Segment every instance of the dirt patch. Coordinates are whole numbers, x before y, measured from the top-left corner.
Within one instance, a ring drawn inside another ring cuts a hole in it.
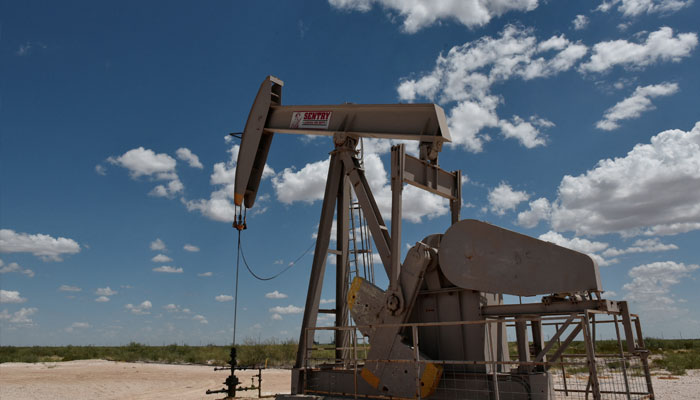
[[[206,389],[220,389],[229,371],[214,372],[212,367],[205,366],[115,362],[100,360],[81,360],[83,361],[53,362],[32,364],[24,363],[10,363],[0,364],[0,399],[28,400],[41,398],[82,400],[93,399],[129,399],[140,400],[163,399],[220,399],[221,395],[205,395]],[[655,393],[658,399],[690,400],[697,399],[700,392],[700,370],[689,370],[687,376],[677,376],[678,379],[668,379],[669,374],[660,374],[652,376]],[[291,374],[289,370],[269,369],[263,371],[263,395],[271,395],[281,393],[289,393]],[[238,375],[243,385],[250,386],[251,376],[258,371],[241,371]],[[250,398],[257,398],[257,393],[253,392]]]
[[[165,399],[207,399],[212,400],[224,397],[220,395],[205,395],[206,389],[221,389],[229,371],[214,371],[214,367],[187,365],[174,365],[143,363],[130,363],[99,360],[82,360],[80,361],[39,363],[35,364],[21,363],[8,363],[0,364],[0,399],[16,399],[14,400],[47,398],[54,399],[132,399],[136,400]],[[290,370],[269,369],[263,371],[262,395],[269,395],[279,393],[289,393],[290,379]],[[251,376],[258,371],[241,371],[238,375],[244,385],[250,386]],[[253,392],[251,398],[257,397],[257,392]]]

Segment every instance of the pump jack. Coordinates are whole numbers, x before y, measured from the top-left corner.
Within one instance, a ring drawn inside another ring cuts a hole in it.
[[[296,360],[292,373],[291,394],[322,394],[336,396],[403,398],[466,398],[445,388],[440,378],[460,374],[451,367],[456,362],[472,360],[463,370],[487,378],[480,383],[460,382],[466,391],[475,385],[486,388],[484,393],[469,398],[498,398],[499,391],[508,391],[510,398],[552,399],[556,397],[547,364],[547,353],[568,327],[575,327],[570,339],[582,332],[589,338],[588,314],[595,311],[621,317],[628,351],[647,360],[639,326],[636,343],[626,303],[600,299],[602,287],[597,263],[587,255],[476,220],[460,220],[461,194],[461,171],[444,171],[437,162],[443,143],[452,141],[443,109],[436,104],[423,104],[282,106],[282,81],[269,75],[260,86],[243,132],[236,171],[234,204],[241,209],[253,207],[274,133],[332,136],[334,145],[331,155]],[[348,350],[336,348],[336,365],[320,369],[309,368],[309,355],[313,347],[327,254],[336,254],[335,344],[346,343],[354,331],[348,328],[348,310],[357,328],[370,340],[369,354],[360,368],[347,368]],[[401,263],[401,207],[404,182],[449,200],[452,226],[443,234],[431,234],[411,248]],[[387,228],[357,157],[356,148],[361,137],[419,141],[419,158],[407,154],[403,144],[391,147],[391,233]],[[348,283],[348,209],[352,189],[362,209],[389,281],[386,291],[358,277]],[[505,320],[515,321],[520,366],[509,372],[504,364],[509,361]],[[570,317],[546,346],[542,334],[542,316],[563,315]],[[503,305],[503,294],[519,296],[552,295],[543,303]],[[589,386],[594,399],[602,398],[593,364]],[[332,223],[337,211],[337,249],[329,251]],[[527,324],[531,326],[535,354],[529,354]],[[653,397],[650,380],[647,390]],[[412,333],[406,324],[413,324]]]

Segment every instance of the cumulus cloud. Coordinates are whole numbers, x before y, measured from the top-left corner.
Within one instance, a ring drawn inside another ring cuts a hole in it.
[[[99,175],[105,176],[106,174],[106,169],[103,165],[99,164],[98,163],[95,167],[95,172]]]
[[[154,251],[164,251],[166,250],[166,246],[164,242],[159,238],[150,243],[150,249]]]
[[[624,298],[632,302],[636,303],[646,311],[654,311],[666,313],[674,313],[680,311],[675,305],[677,302],[670,293],[671,287],[681,282],[682,279],[692,277],[692,272],[700,268],[700,266],[692,264],[688,265],[671,261],[665,261],[641,265],[632,268],[628,273],[631,281],[623,285],[625,292]]]
[[[27,299],[21,297],[19,291],[0,290],[0,303],[12,303],[16,304],[23,303],[27,301]]]
[[[140,304],[136,306],[130,303],[125,306],[125,308],[133,313],[133,314],[140,315],[150,314],[150,309],[152,308],[152,304],[149,300],[145,300]]]
[[[276,313],[275,313],[271,315],[271,319],[274,320],[282,320],[283,318],[280,314]]]
[[[208,324],[208,320],[202,315],[198,315],[200,314],[193,316],[193,320],[195,320],[201,323],[202,324]]]
[[[270,314],[271,313],[275,313],[284,315],[289,314],[297,314],[302,313],[304,309],[290,304],[290,305],[284,307],[280,306],[273,307],[269,309]]]
[[[283,299],[288,297],[289,296],[276,290],[272,292],[270,292],[265,294],[265,297],[271,299]]]
[[[203,166],[200,161],[197,155],[193,153],[187,148],[182,148],[176,149],[176,154],[179,159],[188,163],[189,166],[195,168],[203,169]]]
[[[596,123],[596,127],[603,130],[613,130],[619,128],[619,120],[638,118],[642,113],[655,109],[650,99],[662,96],[668,96],[674,94],[678,91],[678,85],[675,83],[663,83],[658,85],[638,86],[631,96],[619,102],[605,112],[603,119]]]
[[[320,304],[331,304],[335,303],[335,299],[321,299],[320,302]]]
[[[284,204],[291,204],[298,201],[312,203],[323,198],[327,175],[331,159],[327,159],[307,164],[300,170],[292,168],[286,168],[279,174],[272,178],[272,184],[276,192],[277,199]]]
[[[196,246],[189,244],[185,244],[183,247],[183,249],[189,252],[199,252],[200,250],[200,248]]]
[[[672,235],[700,229],[700,156],[700,121],[690,131],[668,130],[653,136],[649,144],[638,144],[624,157],[602,160],[592,169],[578,176],[565,175],[559,186],[557,199],[552,204],[551,227],[558,232],[571,231],[585,235],[617,233],[627,236],[644,234],[649,236]]]
[[[164,263],[173,261],[171,258],[163,254],[158,254],[151,259],[151,261],[158,263]]]
[[[502,182],[495,188],[490,190],[488,196],[488,200],[491,207],[491,211],[499,215],[504,215],[506,211],[513,210],[517,207],[518,204],[529,199],[529,195],[523,191],[514,191],[511,186],[504,182]]]
[[[34,325],[33,321],[30,317],[39,310],[36,308],[23,308],[13,313],[9,313],[7,310],[3,310],[0,314],[0,320],[8,320],[12,324],[16,326],[25,327],[29,327]]]
[[[211,272],[206,272],[197,274],[199,277],[210,277],[214,274]]]
[[[105,296],[111,296],[117,294],[118,292],[113,290],[108,286],[109,287],[102,288],[98,288],[95,292],[96,295]]]
[[[432,71],[417,78],[404,78],[396,90],[402,101],[414,101],[420,98],[452,105],[447,113],[453,144],[475,153],[483,151],[484,144],[493,138],[483,131],[488,128],[499,128],[503,137],[516,139],[529,148],[545,145],[547,140],[541,130],[553,126],[550,121],[532,116],[526,119],[519,116],[501,120],[496,109],[504,101],[501,97],[492,93],[491,88],[494,84],[516,78],[527,80],[552,76],[571,69],[589,50],[586,45],[568,40],[563,34],[538,42],[531,29],[507,25],[498,38],[487,36],[450,49],[446,55],[440,54]]]
[[[677,250],[678,246],[674,244],[662,244],[658,238],[654,238],[650,239],[640,239],[635,241],[633,245],[624,249],[608,248],[601,254],[606,257],[614,257],[627,254],[638,253],[658,252],[662,251]]]
[[[453,20],[470,28],[479,27],[488,23],[492,18],[500,16],[511,11],[531,11],[538,7],[538,0],[500,0],[496,1],[486,0],[421,0],[405,1],[383,0],[328,0],[332,6],[340,9],[367,12],[376,4],[389,11],[398,13],[403,19],[402,30],[407,33],[415,33],[421,29],[432,25],[439,21],[446,20]]]
[[[578,67],[581,72],[605,72],[616,66],[620,66],[629,69],[640,69],[658,62],[664,61],[679,62],[683,57],[688,57],[693,49],[697,46],[698,38],[696,33],[680,33],[674,36],[673,29],[669,27],[663,27],[658,30],[649,34],[643,43],[636,43],[623,40],[615,40],[597,43],[593,47],[590,59]]]
[[[10,273],[14,273],[14,272],[23,274],[31,278],[35,276],[34,272],[30,269],[25,269],[21,267],[18,263],[14,262],[8,263],[10,264],[5,265],[2,259],[0,259],[0,274]]]
[[[235,211],[233,202],[234,194],[234,185],[236,165],[239,148],[239,145],[234,145],[227,151],[230,155],[229,160],[225,162],[216,163],[213,167],[213,171],[210,177],[210,183],[216,187],[216,190],[212,191],[208,199],[182,200],[188,211],[198,211],[207,218],[217,221],[226,222],[230,222],[234,220]],[[265,163],[262,179],[266,179],[275,175],[274,170]]]
[[[67,285],[61,285],[58,290],[60,291],[73,292],[79,292],[83,290],[80,287]]]
[[[668,14],[676,12],[692,4],[694,0],[608,0],[602,2],[596,10],[607,12],[611,9],[617,6],[617,10],[627,17],[635,17],[644,14],[654,14],[652,13]]]
[[[588,25],[589,23],[589,19],[587,16],[579,14],[580,15],[576,15],[575,19],[572,22],[573,26],[575,30],[581,30],[585,29]]]
[[[73,332],[76,329],[86,329],[91,327],[90,323],[84,322],[75,322],[70,325],[70,326],[65,328],[65,331],[71,333],[69,332]]]
[[[176,160],[167,154],[163,153],[156,153],[152,150],[139,147],[128,151],[122,155],[117,157],[112,156],[107,159],[108,162],[114,165],[120,166],[128,170],[132,179],[137,179],[142,176],[148,177],[152,180],[165,180],[169,182],[165,185],[161,184],[157,185],[149,194],[154,196],[167,197],[172,197],[183,190],[184,188],[176,172]]]
[[[539,221],[544,220],[549,220],[551,213],[551,206],[549,202],[546,198],[539,198],[530,202],[529,205],[530,209],[519,213],[517,219],[517,225],[527,228],[533,228],[538,225]]]
[[[272,180],[279,201],[288,204],[295,202],[306,202],[311,203],[323,198],[325,183],[329,165],[329,159],[317,162],[306,164],[302,170],[297,171],[287,168]],[[388,151],[390,147],[369,145],[370,151],[364,154],[364,169],[367,180],[379,209],[386,221],[391,218],[391,191],[388,175],[380,156],[381,152]],[[423,217],[434,218],[447,214],[449,210],[449,200],[409,185],[404,187],[402,210],[403,218],[411,222],[417,223],[421,221]],[[335,225],[331,233],[331,240],[335,240]]]
[[[96,302],[104,303],[105,302],[109,302],[110,300],[110,298],[106,296],[100,296],[95,299]]]
[[[72,239],[61,237],[55,238],[45,234],[36,234],[18,233],[10,229],[0,229],[0,252],[5,253],[30,253],[40,258],[44,261],[62,261],[62,256],[66,254],[75,254],[81,251],[78,243]]]
[[[183,268],[164,265],[164,266],[157,267],[152,269],[152,271],[156,272],[165,273],[175,273],[179,274],[184,272]]]
[[[523,120],[520,116],[514,115],[512,121],[503,120],[499,121],[499,126],[501,129],[501,133],[507,138],[513,138],[519,141],[525,148],[533,148],[538,146],[542,146],[546,144],[546,138],[538,128],[547,127],[553,127],[555,124],[548,120],[531,117],[529,122]]]
[[[228,302],[233,300],[233,297],[234,296],[221,294],[215,297],[215,300],[219,302]]]
[[[592,241],[587,239],[575,237],[570,239],[565,237],[559,233],[552,231],[546,233],[539,236],[539,239],[553,243],[557,245],[587,254],[593,258],[599,266],[607,266],[612,264],[619,263],[619,259],[605,259],[600,253],[608,248],[609,244],[604,242]]]

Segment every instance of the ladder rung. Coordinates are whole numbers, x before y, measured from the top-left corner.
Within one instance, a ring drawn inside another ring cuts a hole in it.
[[[342,251],[335,249],[330,249],[329,248],[328,253],[338,255],[342,255]]]
[[[336,310],[334,309],[319,309],[318,311],[319,313],[334,314],[336,313]]]

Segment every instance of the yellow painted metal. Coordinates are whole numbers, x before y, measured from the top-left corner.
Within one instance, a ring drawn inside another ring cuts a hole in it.
[[[348,292],[348,298],[347,296],[348,306],[351,311],[353,307],[354,306],[356,297],[357,297],[357,293],[360,289],[361,286],[364,279],[360,277],[355,277]]]
[[[360,374],[363,379],[369,384],[376,389],[378,388],[379,382],[379,378],[367,368],[363,368]]]
[[[421,398],[425,398],[433,394],[437,388],[443,371],[443,367],[439,365],[432,363],[428,363],[425,368],[420,380],[421,384]]]

